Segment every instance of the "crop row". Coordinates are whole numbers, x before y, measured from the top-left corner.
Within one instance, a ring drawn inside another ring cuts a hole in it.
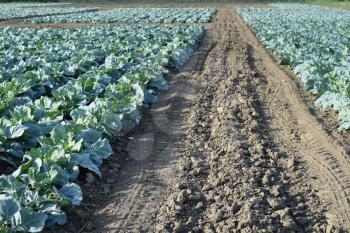
[[[10,97],[1,102],[2,107],[0,115],[0,163],[7,163],[19,167],[12,174],[0,176],[0,229],[6,228],[9,232],[15,231],[40,232],[45,226],[66,223],[66,215],[61,208],[70,205],[78,205],[82,200],[82,193],[80,188],[74,181],[83,167],[101,177],[99,168],[104,160],[112,154],[110,143],[119,133],[129,131],[139,123],[141,105],[155,102],[158,92],[167,88],[163,75],[167,68],[180,66],[190,57],[202,34],[202,27],[197,25],[172,27],[148,26],[99,27],[88,27],[77,29],[0,29],[6,43],[2,41],[2,50],[7,52],[16,51],[11,62],[6,64],[5,53],[0,56],[4,65],[3,83],[0,90],[0,95]],[[77,50],[81,51],[85,58],[83,62]],[[71,64],[65,64],[68,59]]]
[[[20,4],[5,4],[5,6],[0,5],[1,10],[0,13],[0,20],[7,20],[23,18],[30,17],[39,16],[54,15],[58,14],[79,13],[84,12],[95,11],[98,9],[96,8],[80,8],[58,7],[54,6],[46,7],[37,6],[33,7],[30,5],[26,7]]]
[[[29,3],[21,2],[20,3],[14,2],[10,2],[12,3],[0,3],[0,7],[1,9],[10,8],[16,8],[33,7],[39,7],[56,6],[60,6],[70,4],[72,3],[60,3],[56,2],[50,3],[43,3],[27,2]]]
[[[6,28],[2,29],[3,34],[0,46],[1,50],[0,55],[0,98],[0,116],[6,116],[16,122],[22,119],[20,115],[18,119],[13,116],[14,111],[19,111],[20,107],[28,105],[42,96],[55,96],[58,91],[65,90],[63,86],[85,73],[101,65],[109,54],[116,50],[120,55],[139,47],[148,48],[157,42],[161,42],[162,36],[158,35],[155,40],[148,41],[144,34],[139,34],[141,30],[135,30],[135,32],[130,32],[129,28],[122,28],[118,30],[110,30],[109,28],[82,30],[65,30],[63,34],[60,30],[41,30]],[[13,142],[7,144],[5,139],[2,143],[2,151],[19,158],[23,157],[24,150],[33,147],[30,143],[19,143],[15,146]],[[67,108],[71,101],[65,102]],[[30,132],[31,135],[37,135],[33,132]],[[128,37],[124,36],[129,33]],[[52,130],[48,127],[48,131]]]
[[[341,129],[350,129],[350,16],[349,11],[337,9],[330,9],[322,7],[300,4],[275,4],[275,8],[244,8],[237,10],[243,18],[255,31],[258,37],[266,47],[271,49],[280,56],[282,65],[290,65],[293,69],[295,74],[300,77],[306,89],[316,95],[317,99],[315,104],[322,109],[333,109],[337,111]]]
[[[38,23],[76,23],[83,22],[85,23],[90,22],[113,23],[111,22],[134,23],[144,22],[155,23],[172,23],[176,22],[189,23],[205,23],[210,21],[212,17],[216,10],[212,8],[120,8],[107,11],[102,11],[80,14],[65,15],[53,16],[49,16],[30,19],[26,19],[25,22]]]

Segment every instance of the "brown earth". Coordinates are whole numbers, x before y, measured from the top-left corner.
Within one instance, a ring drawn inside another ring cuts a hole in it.
[[[87,175],[82,185],[85,199],[81,207],[68,209],[69,222],[66,226],[49,229],[45,232],[95,232],[306,232],[350,232],[350,167],[348,137],[336,132],[332,116],[324,118],[312,106],[312,97],[304,92],[297,78],[285,67],[278,65],[278,59],[263,47],[250,29],[234,11],[231,5],[218,5],[219,11],[214,22],[205,26],[205,34],[197,51],[182,69],[169,75],[170,90],[160,94],[158,103],[144,110],[143,123],[126,138],[121,138],[114,148],[115,155],[102,167],[103,179],[97,182],[92,175]]]

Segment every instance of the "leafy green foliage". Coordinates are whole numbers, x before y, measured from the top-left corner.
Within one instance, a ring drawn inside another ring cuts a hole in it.
[[[167,88],[167,84],[163,77],[168,68],[181,66],[192,53],[202,34],[202,27],[197,25],[191,26],[154,26],[88,27],[77,29],[22,29],[8,28],[0,29],[3,40],[0,40],[0,78],[2,82],[0,86],[1,105],[0,112],[0,161],[19,166],[12,174],[0,176],[0,221],[11,231],[39,232],[45,227],[49,227],[55,224],[64,224],[67,219],[62,207],[73,205],[79,205],[84,197],[80,188],[75,182],[82,167],[101,177],[100,166],[113,153],[110,144],[120,133],[129,131],[140,122],[140,108],[145,104],[152,103],[155,99],[150,97]]]
[[[120,8],[107,11],[100,11],[88,13],[81,14],[77,14],[54,16],[48,16],[24,20],[27,22],[38,23],[62,23],[85,22],[113,22],[136,23],[144,22],[151,23],[172,23],[176,22],[189,23],[202,23],[209,22],[216,10],[212,8]]]
[[[2,223],[0,223],[0,232],[3,233],[10,233],[10,229]]]
[[[21,18],[36,16],[41,16],[58,14],[75,13],[95,11],[98,9],[96,8],[80,8],[76,7],[72,8],[66,7],[60,7],[63,5],[68,3],[0,3],[0,9],[1,7],[0,16],[0,20],[7,20]]]
[[[318,99],[315,104],[322,109],[333,109],[339,111],[340,129],[349,129],[350,115],[343,113],[349,111],[350,93],[350,17],[349,11],[337,9],[332,9],[302,4],[274,4],[276,8],[263,9],[253,8],[239,9],[238,11],[246,22],[253,27],[262,42],[280,56],[282,64],[291,66],[304,84],[306,90],[316,95]]]

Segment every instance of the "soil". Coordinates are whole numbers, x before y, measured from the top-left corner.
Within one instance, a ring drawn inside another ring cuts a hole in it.
[[[217,16],[212,23],[205,25],[205,32],[199,48],[184,67],[168,74],[169,90],[159,95],[159,102],[143,110],[143,122],[132,132],[115,143],[113,156],[102,167],[103,179],[98,181],[90,172],[79,179],[85,195],[81,206],[67,209],[69,222],[65,225],[46,229],[46,233],[119,232],[319,232],[350,232],[350,179],[349,136],[337,132],[333,113],[321,113],[312,106],[312,97],[303,90],[299,81],[287,67],[280,66],[276,57],[263,47],[252,31],[235,12],[233,4],[219,5]]]

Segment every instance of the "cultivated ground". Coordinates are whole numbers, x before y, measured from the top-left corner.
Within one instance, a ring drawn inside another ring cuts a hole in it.
[[[205,34],[197,51],[183,68],[168,75],[170,90],[161,94],[158,103],[143,112],[144,120],[136,130],[115,145],[113,157],[103,165],[103,179],[99,181],[89,174],[81,179],[85,199],[81,207],[68,209],[69,223],[65,226],[47,230],[52,233],[67,232],[224,232],[350,232],[350,151],[348,134],[341,135],[336,130],[336,122],[331,113],[321,114],[312,107],[312,97],[305,93],[296,77],[285,67],[279,66],[276,58],[262,46],[253,33],[233,9],[240,5],[226,4],[209,4],[218,8],[218,12],[213,22],[205,26]],[[19,25],[14,21],[10,25]],[[182,4],[175,6],[191,6]],[[58,25],[62,27],[73,25]]]

